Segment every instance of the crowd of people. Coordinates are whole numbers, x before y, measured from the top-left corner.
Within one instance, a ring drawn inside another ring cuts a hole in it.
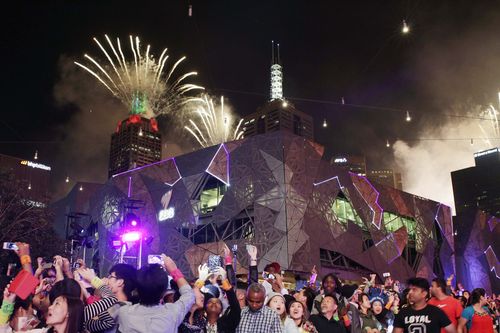
[[[297,290],[286,289],[280,265],[275,263],[268,264],[261,275],[257,269],[257,247],[248,244],[249,273],[245,282],[237,278],[234,270],[232,253],[226,246],[221,266],[199,265],[196,281],[188,281],[172,259],[162,254],[159,264],[148,264],[138,269],[130,265],[121,263],[112,266],[107,275],[100,277],[81,260],[77,261],[78,265],[71,265],[69,260],[61,256],[55,256],[50,264],[39,258],[32,265],[29,244],[17,243],[19,259],[23,269],[38,279],[39,283],[31,295],[23,299],[11,291],[10,284],[4,287],[2,304],[0,310],[0,333],[21,331],[70,333],[85,332],[120,332],[241,333],[300,333],[307,332],[330,333],[455,333],[497,333],[500,297],[486,294],[484,289],[477,288],[469,292],[459,285],[454,289],[452,285],[453,276],[447,279],[436,278],[431,281],[417,277],[409,279],[404,285],[385,274],[382,282],[374,273],[357,284],[341,282],[335,274],[326,274],[319,283],[318,273],[314,267],[305,286]]]

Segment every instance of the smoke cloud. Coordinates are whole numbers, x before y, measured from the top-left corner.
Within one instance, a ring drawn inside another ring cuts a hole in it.
[[[394,143],[393,148],[396,163],[402,171],[404,190],[417,195],[441,202],[452,207],[453,213],[455,210],[450,172],[475,165],[473,153],[500,145],[500,139],[490,139],[496,137],[494,121],[454,117],[450,117],[448,122],[438,126],[429,126],[420,133],[419,139],[415,142],[405,142],[400,140]],[[476,106],[471,108],[466,116],[480,118],[482,107]],[[460,110],[458,114],[464,114]]]
[[[57,106],[66,110],[72,114],[68,122],[58,129],[63,139],[58,149],[56,167],[61,171],[54,176],[64,177],[68,176],[71,180],[68,187],[56,186],[55,198],[60,197],[77,181],[104,183],[107,179],[107,174],[110,138],[111,133],[115,130],[118,122],[126,116],[127,110],[119,101],[115,99],[88,75],[74,65],[73,61],[68,56],[62,56],[59,61],[59,80],[54,87],[54,98]],[[55,184],[64,184],[64,179],[56,179]]]
[[[500,145],[500,136],[494,122],[478,119],[492,117],[486,110],[491,103],[498,109],[498,93],[500,86],[500,45],[497,32],[500,27],[500,12],[496,10],[487,10],[480,6],[471,6],[467,17],[474,17],[469,20],[442,20],[440,15],[434,15],[440,21],[434,22],[435,29],[429,23],[426,31],[418,32],[419,37],[413,57],[412,62],[416,69],[415,74],[416,87],[421,99],[420,105],[426,112],[419,123],[412,124],[413,133],[409,135],[414,141],[398,141],[393,146],[395,160],[402,172],[404,190],[425,197],[445,203],[454,209],[454,205],[450,172],[456,170],[474,166],[473,153]],[[446,14],[447,4],[439,5],[432,3],[438,13]],[[474,139],[471,145],[471,138],[489,138],[495,138],[488,140]],[[471,118],[459,118],[466,115]]]

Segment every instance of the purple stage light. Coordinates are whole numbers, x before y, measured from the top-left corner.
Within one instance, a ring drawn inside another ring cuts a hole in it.
[[[131,225],[135,227],[136,225],[137,227],[137,221],[136,220],[132,220],[131,223]]]
[[[132,242],[140,240],[141,236],[142,236],[140,232],[136,231],[131,231],[133,232],[127,232],[123,234],[122,234],[121,238],[123,242]]]

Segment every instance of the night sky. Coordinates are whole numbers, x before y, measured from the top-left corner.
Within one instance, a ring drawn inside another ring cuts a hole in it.
[[[63,66],[81,58],[84,53],[101,56],[91,37],[103,38],[104,34],[125,39],[131,34],[140,36],[143,45],[149,43],[157,54],[166,46],[174,58],[185,55],[189,58],[182,70],[196,70],[199,74],[196,82],[206,87],[210,94],[225,96],[235,112],[241,116],[251,113],[268,99],[271,40],[279,41],[284,72],[284,95],[300,109],[314,117],[316,141],[325,146],[327,156],[342,153],[365,153],[372,167],[392,167],[393,151],[385,147],[386,141],[404,140],[410,145],[417,145],[427,128],[443,126],[450,121],[450,109],[457,105],[484,105],[497,102],[500,85],[500,3],[496,1],[259,1],[206,1],[74,1],[66,3],[58,1],[20,1],[10,4],[16,7],[3,13],[2,26],[3,99],[0,123],[0,153],[29,158],[38,149],[41,161],[54,166],[54,187],[67,175],[87,181],[105,181],[108,155],[104,153],[89,159],[78,160],[78,154],[68,154],[67,149],[78,150],[82,141],[70,137],[78,131],[86,142],[84,149],[107,146],[115,123],[126,117],[126,112],[105,92],[93,101],[88,91],[90,78],[77,69]],[[86,92],[85,103],[93,109],[93,117],[78,118],[79,113],[88,112],[64,90],[70,81],[72,93],[79,93],[79,81]],[[80,122],[92,122],[103,133],[101,137],[91,137]],[[409,24],[411,31],[407,36],[400,33],[403,19]],[[82,170],[95,166],[99,171],[87,176]],[[405,123],[405,110],[409,110],[414,120],[410,123]],[[163,126],[168,132],[180,124],[171,124]],[[111,100],[103,111],[102,97]],[[375,106],[383,108],[356,107],[348,104]],[[193,9],[193,17],[187,16],[190,3]],[[328,129],[321,127],[324,118],[328,121]],[[186,151],[188,143],[177,143]],[[73,139],[72,149],[66,144]],[[343,96],[347,105],[340,105]]]

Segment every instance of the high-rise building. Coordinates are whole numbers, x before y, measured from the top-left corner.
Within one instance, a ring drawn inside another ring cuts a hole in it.
[[[243,124],[244,137],[256,135],[275,131],[284,130],[311,140],[314,140],[313,118],[297,109],[289,102],[274,100],[267,103],[256,111],[256,112],[244,117]]]
[[[0,171],[11,174],[16,182],[17,182],[24,196],[29,200],[31,205],[44,206],[47,204],[50,198],[49,194],[49,190],[51,167],[36,160],[32,161],[15,157],[0,154]]]
[[[458,215],[472,209],[474,210],[478,209],[495,216],[500,217],[500,147],[478,152],[474,154],[475,166],[451,172],[456,213]]]
[[[331,158],[330,164],[341,168],[345,170],[349,171],[361,176],[366,176],[366,161],[365,156],[359,155],[338,155]]]
[[[375,182],[395,188],[402,190],[402,179],[401,174],[391,169],[380,169],[376,170],[368,170],[367,175],[368,179]]]
[[[153,118],[149,119],[137,114],[132,114],[126,119],[119,122],[115,133],[112,134],[111,138],[110,157],[109,162],[108,177],[138,167],[153,163],[161,160],[161,135],[158,130],[157,121]]]
[[[314,138],[313,118],[309,115],[295,108],[295,106],[284,98],[283,93],[283,68],[281,64],[279,53],[279,43],[276,49],[273,42],[272,49],[272,60],[270,70],[270,97],[268,102],[263,106],[257,109],[257,111],[245,117],[243,121],[243,127],[244,137],[282,130],[313,140]]]

